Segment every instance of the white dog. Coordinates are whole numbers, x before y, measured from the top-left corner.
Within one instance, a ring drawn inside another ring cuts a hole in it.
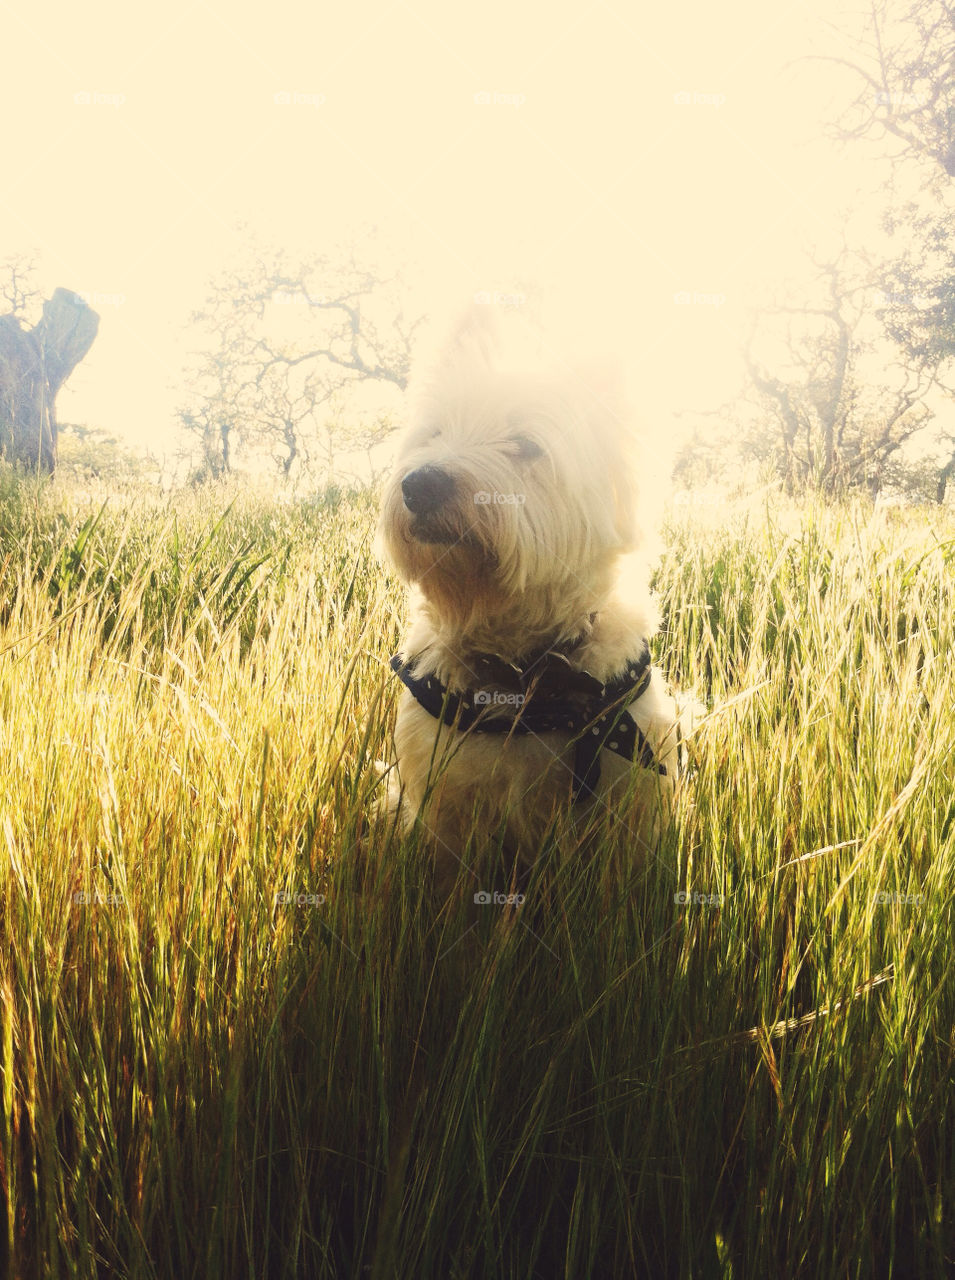
[[[416,823],[434,848],[439,892],[448,893],[475,835],[496,833],[524,867],[540,854],[544,835],[605,818],[608,807],[623,825],[634,856],[640,858],[654,839],[660,799],[672,789],[679,763],[679,712],[659,672],[651,667],[647,643],[658,624],[644,576],[621,591],[618,572],[625,556],[640,545],[630,433],[614,391],[569,371],[514,369],[505,362],[492,326],[476,311],[462,325],[421,393],[383,500],[379,536],[384,552],[412,590],[410,626],[392,665],[404,684],[395,731],[398,779],[388,795],[406,827]]]

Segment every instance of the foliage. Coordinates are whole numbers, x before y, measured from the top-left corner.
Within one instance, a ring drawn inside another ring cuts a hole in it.
[[[752,337],[746,351],[751,393],[763,411],[743,422],[744,453],[773,465],[792,492],[808,485],[830,494],[861,485],[876,493],[886,486],[923,489],[926,456],[939,455],[932,488],[940,502],[955,471],[955,436],[940,423],[923,433],[941,400],[952,351],[951,216],[946,180],[955,174],[955,114],[950,91],[955,42],[954,10],[943,0],[915,0],[900,9],[883,0],[873,0],[843,33],[849,54],[821,59],[851,72],[849,102],[833,129],[839,141],[855,143],[874,138],[891,163],[892,183],[911,193],[913,174],[922,188],[922,206],[892,204],[887,220],[890,231],[905,231],[904,248],[873,268],[844,251],[839,259],[818,264],[827,295],[823,301],[805,300],[761,312],[752,329],[759,344],[784,315],[791,327],[781,340],[786,352],[768,361],[756,354]],[[683,467],[690,472],[705,462],[706,446],[688,448]],[[905,442],[923,434],[923,449],[906,451]],[[872,318],[882,321],[882,332],[873,331]]]
[[[895,143],[895,155],[928,164],[929,172],[942,180],[955,175],[955,107],[951,99],[951,79],[955,50],[955,12],[945,0],[913,0],[903,9],[884,0],[871,0],[860,31],[852,31],[853,57],[826,59],[851,68],[858,86],[857,94],[838,127],[839,138],[858,139],[870,137]]]
[[[937,381],[951,399],[955,358],[955,212],[946,208],[927,209],[915,202],[909,202],[891,213],[887,220],[887,228],[903,246],[886,275],[886,290],[882,318],[887,332],[910,359],[935,368]],[[936,470],[937,493],[941,502],[955,469],[955,429],[947,424],[936,433],[943,456]]]
[[[772,424],[766,446],[790,492],[813,485],[826,495],[861,486],[878,494],[887,462],[907,440],[923,429],[932,413],[923,399],[933,384],[937,361],[910,353],[887,368],[881,359],[875,310],[884,293],[872,275],[865,275],[857,258],[845,251],[837,260],[819,265],[819,300],[771,309],[760,317],[747,352],[748,369],[756,392]],[[784,321],[783,338],[791,372],[772,374],[761,366],[756,351],[756,328],[764,339],[779,318]]]
[[[905,445],[941,437],[932,425],[935,411],[930,399],[939,382],[939,361],[935,351],[886,341],[885,314],[891,270],[871,264],[864,256],[845,249],[833,259],[815,262],[815,279],[809,289],[770,300],[754,314],[743,350],[748,382],[736,401],[698,419],[677,459],[675,475],[679,482],[693,486],[749,472],[776,477],[791,495],[812,490],[830,498],[858,489],[875,496],[908,465]]]
[[[139,486],[142,481],[156,476],[160,469],[158,461],[148,454],[140,452],[118,440],[103,430],[82,425],[60,423],[58,429],[57,473],[61,478],[101,486],[107,484]]]
[[[955,214],[950,210],[927,210],[913,201],[889,214],[887,228],[902,246],[886,277],[884,320],[890,336],[912,355],[931,361],[936,366],[951,367],[955,355]]]

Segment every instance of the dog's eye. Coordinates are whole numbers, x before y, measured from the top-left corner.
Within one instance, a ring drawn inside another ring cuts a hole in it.
[[[544,450],[532,440],[524,436],[518,436],[511,439],[510,443],[516,447],[517,451],[517,456],[523,459],[530,460],[542,456]]]

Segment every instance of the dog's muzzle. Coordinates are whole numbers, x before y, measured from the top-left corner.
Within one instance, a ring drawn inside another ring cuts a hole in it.
[[[410,472],[402,479],[401,486],[404,503],[409,512],[418,517],[424,517],[435,514],[450,500],[454,493],[454,480],[447,472],[433,465],[425,465]]]

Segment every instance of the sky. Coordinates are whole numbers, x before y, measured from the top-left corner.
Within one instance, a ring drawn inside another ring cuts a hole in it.
[[[465,8],[427,0],[374,0],[306,6],[195,1],[144,8],[124,3],[14,6],[2,0],[4,159],[0,181],[0,256],[35,250],[45,297],[59,284],[85,294],[101,316],[100,336],[59,397],[59,420],[94,425],[160,453],[172,448],[184,367],[196,339],[188,324],[213,278],[253,234],[292,252],[321,250],[377,227],[380,240],[412,269],[413,305],[439,322],[477,294],[507,306],[529,281],[546,299],[556,342],[599,350],[629,366],[648,431],[669,432],[675,413],[718,408],[740,385],[739,342],[753,307],[770,287],[800,288],[803,249],[840,243],[846,209],[863,221],[885,177],[875,152],[863,144],[839,147],[826,131],[857,89],[846,72],[811,55],[856,56],[856,44],[824,1],[639,6],[617,0],[529,5],[497,0]]]

